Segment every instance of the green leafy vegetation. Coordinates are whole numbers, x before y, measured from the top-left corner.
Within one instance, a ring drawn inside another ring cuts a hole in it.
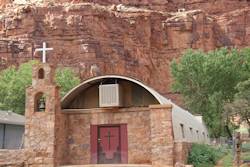
[[[235,49],[229,50],[225,48],[224,48],[206,53],[201,51],[188,50],[178,61],[174,60],[171,65],[171,71],[174,79],[173,90],[182,94],[184,98],[185,105],[187,109],[195,114],[202,114],[206,124],[212,137],[227,136],[232,136],[231,133],[232,129],[235,128],[230,119],[232,115],[226,113],[224,105],[233,101],[236,95],[240,90],[245,90],[250,87],[245,83],[250,77],[250,49],[244,49],[240,51]],[[247,85],[244,89],[242,89],[242,85]]]
[[[62,97],[70,90],[80,83],[80,80],[70,68],[61,68],[56,70],[56,82],[61,89],[60,88],[60,93]]]
[[[203,144],[193,144],[190,153],[189,151],[188,160],[188,164],[193,164],[194,166],[195,167],[213,167],[221,157],[223,157],[227,152],[228,151],[224,149],[219,147],[220,148],[215,148],[211,146]]]
[[[239,116],[241,122],[245,122],[249,125],[247,126],[250,127],[250,77],[248,80],[240,82],[237,84],[236,89],[238,91],[235,95],[234,99],[231,103],[227,103],[225,106],[225,111],[227,115],[232,116]],[[250,137],[250,128],[248,128],[248,133]]]
[[[0,109],[5,110],[9,110],[13,111],[17,113],[24,114],[25,108],[25,92],[26,88],[30,86],[32,81],[32,66],[38,62],[34,61],[30,61],[30,62],[20,65],[19,68],[14,67],[10,67],[0,72]],[[75,86],[79,84],[80,83],[80,79],[76,76],[72,70],[68,68],[60,68],[62,69],[57,69],[56,76],[56,80],[57,84],[61,87],[61,96],[62,96]]]
[[[242,143],[242,151],[245,152],[250,152],[250,143],[249,142],[247,143]]]
[[[250,161],[250,143],[249,142],[247,143],[242,143],[242,160],[245,160]]]
[[[227,154],[224,158],[223,156],[222,162],[222,166],[225,167],[232,167],[233,165],[233,155],[234,154],[231,153]]]
[[[221,160],[220,166],[227,167],[233,167],[233,155],[232,150],[228,150],[228,154],[221,159],[220,162]],[[248,160],[249,162],[250,158],[250,143],[243,143],[242,145],[241,160]],[[248,166],[249,165],[246,164],[242,165],[242,167],[244,166]]]
[[[250,161],[250,152],[246,152],[242,154],[242,160],[245,160]]]

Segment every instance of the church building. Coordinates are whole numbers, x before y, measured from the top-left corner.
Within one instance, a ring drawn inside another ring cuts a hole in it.
[[[193,142],[205,143],[209,142],[208,133],[201,119],[194,116],[187,111],[179,107],[172,102],[141,82],[133,78],[117,75],[107,75],[90,78],[74,88],[60,100],[59,89],[54,82],[54,68],[46,63],[34,66],[33,75],[32,86],[27,89],[26,104],[25,148],[33,158],[29,158],[25,163],[31,165],[63,166],[72,165],[105,164],[134,164],[135,166],[170,167],[178,162],[185,163],[188,149]]]

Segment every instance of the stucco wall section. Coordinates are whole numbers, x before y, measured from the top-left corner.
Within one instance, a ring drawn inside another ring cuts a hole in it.
[[[69,164],[90,164],[90,125],[107,124],[127,124],[128,138],[128,163],[139,164],[147,164],[151,162],[150,125],[149,108],[131,108],[127,109],[97,109],[83,110],[79,112],[69,111],[65,111],[68,115],[68,149],[70,159]]]
[[[204,143],[209,143],[209,140],[208,131],[204,123],[200,122],[196,117],[189,112],[185,110],[174,104],[172,110],[172,115],[173,129],[175,142],[188,142],[193,143],[191,142]],[[183,125],[183,129],[182,130],[181,125]]]

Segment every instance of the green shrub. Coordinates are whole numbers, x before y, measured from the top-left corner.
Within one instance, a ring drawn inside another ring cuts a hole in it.
[[[218,147],[220,148],[215,148],[208,145],[202,144],[193,144],[191,151],[189,152],[188,159],[188,163],[194,165],[194,167],[211,167],[215,165],[219,158],[220,158],[226,153],[225,149]]]
[[[242,143],[242,152],[245,152],[250,151],[250,143]]]

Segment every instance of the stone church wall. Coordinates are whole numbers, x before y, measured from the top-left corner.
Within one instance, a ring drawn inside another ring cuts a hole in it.
[[[186,143],[174,143],[172,130],[171,107],[170,105],[153,105],[148,108],[136,108],[112,109],[96,109],[74,110],[75,109],[64,110],[61,116],[59,126],[55,126],[55,131],[65,130],[57,133],[57,140],[52,147],[48,144],[48,152],[34,148],[27,148],[20,150],[0,150],[0,165],[4,165],[8,167],[39,166],[45,166],[50,167],[59,165],[75,165],[90,164],[90,125],[105,124],[127,124],[128,138],[128,163],[137,164],[152,164],[153,167],[172,167],[175,162],[184,163],[186,162],[186,158],[190,144]],[[54,152],[53,149],[62,153],[61,155],[55,153],[52,160],[56,162],[55,165],[50,163],[52,159],[48,158],[50,152]],[[40,138],[38,133],[35,141],[43,140],[44,133],[40,133]],[[61,149],[57,150],[58,146]]]
[[[174,155],[174,136],[173,132],[172,113],[172,105],[168,104],[164,104],[166,105],[151,105],[149,106],[150,110],[150,114],[151,146],[151,156],[152,166],[155,167],[170,167],[174,166],[174,157],[179,155]]]
[[[28,152],[26,150],[22,149],[18,150],[0,150],[0,166],[8,166],[17,167],[21,166],[20,167],[24,165],[24,162],[27,158]]]
[[[137,164],[151,164],[151,156],[150,133],[150,120],[149,113],[150,113],[148,108],[129,108],[127,109],[120,109],[118,113],[115,109],[110,111],[103,109],[93,109],[85,110],[81,112],[68,111],[64,111],[68,116],[68,150],[70,159],[68,164],[75,164],[73,165],[82,164],[90,164],[90,125],[105,124],[127,124],[128,138],[128,163]]]
[[[174,145],[174,155],[179,155],[174,157],[174,162],[177,163],[183,164],[187,164],[187,160],[188,154],[191,149],[192,143],[184,142],[175,142]]]

